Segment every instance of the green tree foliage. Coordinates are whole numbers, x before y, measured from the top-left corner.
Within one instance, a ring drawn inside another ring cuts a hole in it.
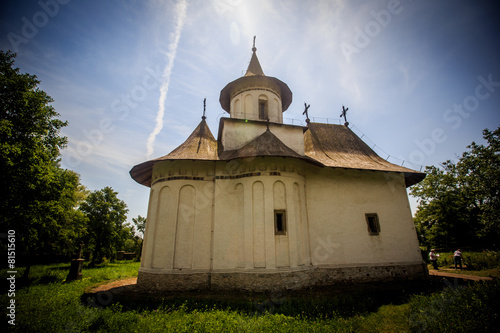
[[[87,227],[87,233],[85,243],[87,247],[92,253],[92,264],[98,264],[102,262],[104,257],[108,258],[113,258],[116,251],[122,249],[126,240],[131,237],[131,231],[125,223],[126,215],[128,211],[127,206],[124,201],[118,199],[117,194],[111,187],[105,187],[104,189],[95,191],[89,194],[84,202],[80,205],[80,209],[85,215],[88,220]]]
[[[133,222],[136,228],[137,232],[139,232],[141,236],[144,236],[144,234],[146,223],[146,218],[141,216],[139,214],[137,218],[132,218],[132,222]]]
[[[144,235],[145,230],[146,226],[146,218],[139,215],[138,216],[137,218],[133,218],[132,221],[141,237],[136,237],[135,242],[136,240],[136,248],[138,252],[139,259],[142,255],[142,250]]]
[[[500,127],[494,131],[484,130],[483,137],[487,141],[487,145],[472,143],[462,155],[457,162],[447,161],[442,164],[442,168],[431,166],[426,168],[427,177],[423,181],[411,188],[411,194],[419,199],[419,204],[415,217],[415,222],[421,243],[429,247],[440,247],[451,248],[460,247],[483,248],[497,248],[500,244]]]
[[[0,51],[0,181],[2,185],[0,195],[0,221],[2,232],[13,229],[16,233],[16,250],[19,257],[26,255],[31,258],[36,254],[49,254],[69,252],[74,249],[74,243],[81,233],[81,223],[82,215],[75,209],[84,194],[79,179],[79,175],[72,171],[61,169],[59,165],[60,151],[66,144],[67,138],[59,135],[60,129],[68,124],[57,118],[59,115],[50,104],[54,100],[43,91],[38,88],[39,82],[34,75],[20,73],[20,69],[14,67],[15,53]]]

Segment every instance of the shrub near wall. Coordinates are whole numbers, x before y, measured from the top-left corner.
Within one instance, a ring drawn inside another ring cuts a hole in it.
[[[469,270],[480,270],[489,269],[500,268],[500,252],[486,250],[481,252],[472,252],[462,251],[463,257],[463,261],[462,263],[464,267]],[[439,253],[438,262],[438,267],[454,267],[454,263],[453,252],[442,252],[444,253]]]
[[[490,251],[484,251],[482,252],[473,252],[469,254],[466,253],[464,256],[464,260],[468,268],[468,269],[479,270],[487,269],[500,268],[500,252]]]
[[[500,282],[497,280],[485,282],[477,282],[467,287],[449,286],[443,292],[425,296],[421,295],[415,296],[410,300],[410,308],[409,323],[412,332],[496,332],[500,331],[500,316],[497,311],[500,307]]]

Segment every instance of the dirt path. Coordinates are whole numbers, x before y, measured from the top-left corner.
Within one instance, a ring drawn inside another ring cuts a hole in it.
[[[458,278],[473,281],[485,281],[492,280],[492,278],[488,277],[484,277],[472,275],[468,275],[462,274],[453,273],[453,270],[429,270],[429,275],[445,277],[454,278]]]
[[[131,278],[115,281],[111,283],[101,285],[94,288],[89,292],[94,293],[105,291],[109,291],[108,290],[121,287],[134,285],[137,284],[137,277],[133,278]]]

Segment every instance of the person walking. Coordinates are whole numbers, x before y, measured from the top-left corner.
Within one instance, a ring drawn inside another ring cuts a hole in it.
[[[429,258],[434,269],[437,270],[438,270],[437,259],[439,255],[435,253],[435,249],[431,249],[430,253],[429,254]]]
[[[457,264],[460,268],[461,271],[462,269],[462,254],[460,249],[459,249],[454,252],[454,262],[455,270],[457,270]]]

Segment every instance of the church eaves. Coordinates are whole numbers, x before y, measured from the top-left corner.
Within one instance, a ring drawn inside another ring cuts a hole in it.
[[[134,166],[130,172],[131,177],[140,184],[147,186],[151,186],[152,169],[154,164],[159,161],[172,160],[202,160],[211,161],[218,160],[217,149],[217,142],[210,130],[205,120],[203,119],[185,142],[168,154],[162,157]]]
[[[304,140],[305,154],[311,158],[321,163],[327,167],[355,169],[404,173],[406,186],[408,187],[417,183],[425,178],[425,173],[418,172],[414,170],[393,164],[379,157],[372,149],[347,127],[343,125],[339,125],[315,123],[309,123],[307,129],[304,134]]]

